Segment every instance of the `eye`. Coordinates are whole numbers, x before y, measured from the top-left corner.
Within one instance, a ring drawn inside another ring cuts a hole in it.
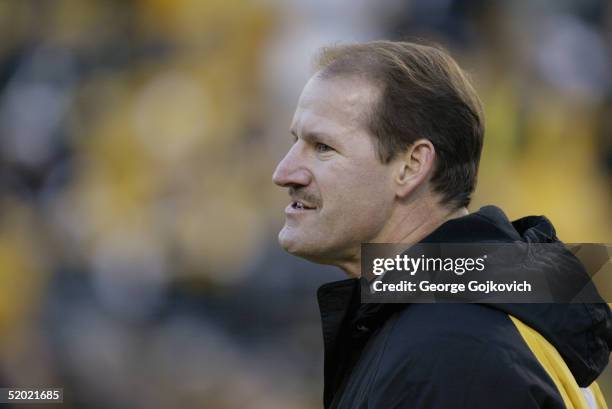
[[[315,144],[315,150],[319,153],[323,153],[328,152],[333,150],[334,149],[325,144],[319,142]]]

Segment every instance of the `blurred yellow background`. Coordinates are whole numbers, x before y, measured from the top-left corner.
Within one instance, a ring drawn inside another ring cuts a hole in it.
[[[279,250],[275,240],[288,196],[271,182],[271,172],[291,143],[288,128],[297,98],[311,71],[311,58],[320,46],[351,41],[422,38],[443,43],[469,72],[486,107],[486,137],[477,190],[470,210],[492,203],[502,207],[511,219],[541,213],[553,221],[563,242],[612,242],[612,8],[605,0],[559,2],[427,0],[289,1],[255,0],[9,0],[0,2],[0,378],[0,385],[64,386],[67,407],[186,408],[316,408],[321,407],[322,353],[314,291],[320,283],[342,277],[337,271],[293,259]],[[612,377],[610,369],[600,380],[605,393],[612,401]]]

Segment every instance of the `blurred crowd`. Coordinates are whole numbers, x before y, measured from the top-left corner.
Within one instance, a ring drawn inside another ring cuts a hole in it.
[[[445,45],[469,72],[484,103],[487,125],[479,182],[472,209],[491,203],[503,207],[512,219],[528,214],[546,214],[558,228],[559,237],[566,242],[608,242],[612,241],[612,6],[604,0],[529,1],[445,0],[287,0],[0,0],[0,386],[63,387],[66,408],[320,408],[322,391],[322,343],[314,291],[321,283],[343,278],[339,271],[301,261],[282,253],[275,241],[288,195],[270,182],[273,168],[291,144],[288,128],[299,91],[312,72],[311,58],[319,47],[336,43],[377,39],[424,39]],[[601,384],[612,401],[612,376],[609,371]]]

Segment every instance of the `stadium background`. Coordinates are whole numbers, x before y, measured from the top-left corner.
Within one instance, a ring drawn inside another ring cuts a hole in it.
[[[545,214],[557,225],[559,238],[567,242],[612,242],[612,6],[604,0],[571,1],[349,0],[334,1],[166,0],[3,0],[0,5],[0,386],[64,386],[67,408],[320,408],[322,387],[322,345],[314,292],[320,283],[341,278],[341,273],[287,256],[275,244],[288,195],[271,183],[271,172],[290,144],[288,126],[299,93],[311,70],[310,59],[318,47],[338,42],[419,37],[443,43],[471,74],[486,106],[487,131],[478,187],[471,210],[489,202],[503,207],[512,219],[527,214]],[[612,370],[600,378],[608,401],[612,401]]]

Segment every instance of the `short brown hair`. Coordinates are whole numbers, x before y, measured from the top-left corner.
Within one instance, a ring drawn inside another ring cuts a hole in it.
[[[399,153],[404,151],[419,138],[428,139],[434,146],[437,158],[432,183],[434,190],[442,196],[442,203],[458,208],[469,204],[476,184],[477,173],[483,141],[484,127],[484,116],[481,102],[464,72],[446,51],[439,47],[408,42],[375,41],[366,43],[333,46],[322,49],[317,59],[317,68],[321,77],[330,78],[339,75],[359,75],[381,87],[381,96],[373,108],[367,121],[371,132],[377,139],[378,154],[382,163],[387,163]]]

